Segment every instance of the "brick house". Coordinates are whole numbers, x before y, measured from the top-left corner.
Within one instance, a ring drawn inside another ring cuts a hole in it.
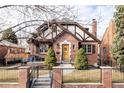
[[[84,48],[88,58],[89,65],[93,65],[97,63],[98,61],[98,54],[100,41],[97,37],[97,22],[94,18],[92,24],[92,32],[89,32],[89,28],[85,28],[78,23],[73,21],[61,21],[53,20],[50,22],[45,22],[35,30],[37,30],[37,32],[33,37],[28,40],[28,42],[30,45],[30,50],[32,55],[39,56],[43,62],[44,60],[44,59],[46,55],[48,48],[51,47],[54,49],[56,55],[57,61],[57,62],[61,62],[65,63],[72,62],[74,61],[75,55],[77,50],[82,47]]]
[[[112,65],[112,61],[114,61],[112,58],[111,52],[111,48],[115,33],[115,24],[114,20],[111,20],[108,27],[107,28],[103,36],[100,47],[101,53],[101,62],[102,64],[100,65],[110,65],[111,66]]]

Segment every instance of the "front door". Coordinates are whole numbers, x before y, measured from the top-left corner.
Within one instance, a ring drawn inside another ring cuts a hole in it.
[[[62,47],[62,60],[65,61],[69,61],[69,44],[63,44]]]

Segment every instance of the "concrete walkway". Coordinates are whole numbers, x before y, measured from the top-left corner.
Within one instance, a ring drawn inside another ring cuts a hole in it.
[[[65,68],[73,68],[75,67],[71,64],[60,64],[60,67]]]

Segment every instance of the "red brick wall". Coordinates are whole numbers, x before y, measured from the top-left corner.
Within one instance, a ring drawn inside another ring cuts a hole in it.
[[[102,74],[101,72],[102,78],[101,77],[102,81],[101,79],[103,86],[103,88],[111,88],[112,86],[112,68],[110,67],[103,67],[101,68],[102,70]]]
[[[88,44],[95,45],[95,53],[89,54],[87,54],[88,60],[88,64],[91,65],[92,65],[98,62],[98,43],[96,42],[84,42],[81,44]]]
[[[20,84],[12,84],[10,83],[6,84],[2,83],[2,85],[0,82],[0,88],[20,88],[19,85]]]
[[[52,83],[52,87],[57,88],[61,88],[62,82],[62,69],[60,68],[53,68],[53,77],[52,81],[53,79]]]
[[[71,54],[73,55],[70,55],[72,60],[74,60],[75,52],[77,51],[78,47],[78,43],[79,41],[71,35],[67,33],[64,34],[60,37],[54,42],[53,47],[55,51],[56,52],[60,52],[61,50],[60,51],[60,46],[58,48],[57,45],[58,43],[60,45],[60,43],[66,40],[71,43]],[[59,54],[56,54],[57,60],[60,61],[61,61],[60,58],[60,56],[63,56]],[[73,45],[75,45],[75,49],[73,49]]]
[[[79,41],[71,35],[67,33],[66,33],[60,37],[54,42],[53,47],[55,51],[56,52],[60,52],[61,51],[60,48],[60,43],[66,40],[71,43],[71,54],[70,52],[71,55],[70,56],[72,61],[74,61],[74,59],[76,52],[78,49],[78,45]],[[98,43],[96,42],[84,42],[81,44],[94,44],[96,48],[95,51],[96,49],[95,54],[91,54],[87,55],[89,64],[92,65],[96,63],[97,63],[98,59]],[[61,61],[60,58],[62,55],[60,55],[61,53],[60,54],[56,54],[57,60],[60,61]],[[75,49],[73,49],[73,45],[75,45]],[[59,47],[56,45],[59,44]]]
[[[0,83],[0,88],[28,88],[29,86],[28,82],[29,68],[31,67],[27,66],[22,66],[24,67],[20,67],[19,72],[19,81],[17,82],[10,83],[12,82],[8,83],[10,82],[6,83]]]
[[[108,61],[112,60],[111,51],[110,51],[112,44],[115,33],[115,24],[113,20],[109,23],[109,24],[108,28],[106,30],[102,39],[101,48],[101,60],[103,60],[107,59]],[[106,54],[103,50],[104,46],[106,49]],[[109,63],[108,62],[108,64],[109,64]]]
[[[62,88],[60,87],[65,88],[113,88],[111,87],[116,88],[124,88],[124,83],[113,83],[112,85],[112,68],[110,67],[101,67],[101,82],[99,83],[62,83],[62,68],[58,67],[60,68],[54,68],[53,79],[53,86],[51,87],[56,88]],[[60,83],[57,83],[58,82]]]
[[[78,85],[70,84],[72,85],[68,84],[63,84],[63,88],[102,88],[102,84],[76,84]]]
[[[124,83],[113,83],[112,86],[114,88],[124,88]]]
[[[92,34],[95,36],[97,36],[97,23],[96,19],[93,19],[92,22]]]

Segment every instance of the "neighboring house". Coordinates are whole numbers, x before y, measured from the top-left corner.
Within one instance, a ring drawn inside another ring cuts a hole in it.
[[[115,33],[115,24],[114,20],[110,20],[112,21],[109,23],[109,25],[106,30],[104,34],[102,39],[100,49],[101,47],[101,62],[102,64],[100,65],[110,65],[111,67],[112,63],[112,59],[113,61],[111,53],[111,48]]]
[[[73,21],[61,21],[53,20],[50,22],[45,22],[40,26],[37,28],[37,32],[32,38],[28,40],[28,42],[30,45],[30,50],[32,55],[38,56],[40,57],[42,61],[44,61],[48,48],[51,47],[54,49],[56,55],[57,61],[57,62],[61,62],[65,63],[74,62],[75,55],[77,50],[82,47],[83,48],[84,48],[88,58],[88,61],[89,65],[93,65],[97,63],[98,61],[98,54],[100,41],[97,37],[97,22],[94,18],[93,20],[92,27],[92,32],[89,32],[89,28],[85,28],[78,23]]]
[[[6,64],[11,63],[15,61],[20,59],[21,57],[21,59],[24,58],[25,58],[25,48],[16,44],[9,42],[5,40],[1,40],[0,43],[0,64],[3,64],[8,65]]]

